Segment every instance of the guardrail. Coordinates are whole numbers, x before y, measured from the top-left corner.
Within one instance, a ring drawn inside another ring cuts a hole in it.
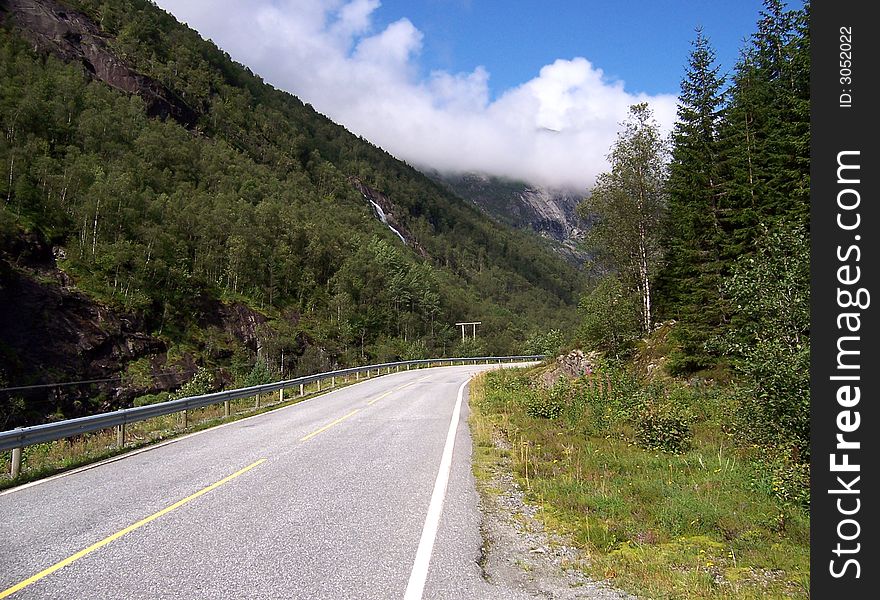
[[[284,390],[298,386],[300,396],[304,396],[304,386],[318,381],[318,392],[323,381],[329,379],[335,384],[335,378],[353,375],[359,380],[361,374],[366,372],[368,377],[375,370],[378,376],[384,368],[388,374],[393,369],[399,371],[401,367],[442,365],[460,363],[464,364],[513,362],[542,360],[545,355],[526,355],[524,356],[426,359],[386,363],[356,367],[311,375],[267,384],[183,398],[166,402],[124,409],[83,417],[0,432],[0,451],[13,450],[10,477],[15,478],[20,471],[21,448],[40,443],[59,440],[103,429],[118,428],[118,440],[120,446],[124,445],[125,425],[153,418],[192,410],[213,404],[278,392],[283,400]]]

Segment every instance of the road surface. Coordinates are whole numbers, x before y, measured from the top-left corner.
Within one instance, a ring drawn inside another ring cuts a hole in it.
[[[288,598],[321,599],[512,598],[518,595],[490,586],[482,579],[478,564],[481,542],[479,512],[472,474],[466,383],[484,364],[400,372],[362,382],[295,405],[194,434],[67,475],[0,493],[0,598]]]

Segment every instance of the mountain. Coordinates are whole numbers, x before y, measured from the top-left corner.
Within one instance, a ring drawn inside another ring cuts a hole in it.
[[[457,174],[443,174],[434,171],[431,176],[448,186],[454,193],[472,202],[493,219],[517,229],[531,231],[550,241],[550,247],[575,265],[582,265],[586,257],[585,252],[578,247],[589,225],[576,214],[576,207],[583,200],[584,192],[559,188],[549,188],[477,173]]]
[[[332,121],[292,95],[265,84],[261,78],[147,0],[0,0],[0,211],[0,411],[7,426],[119,407],[176,388],[201,368],[213,372],[215,386],[245,383],[346,365],[431,355],[519,352],[530,334],[573,324],[582,274],[548,250],[543,241],[485,217],[472,203]],[[461,343],[454,322],[482,320],[479,339]]]

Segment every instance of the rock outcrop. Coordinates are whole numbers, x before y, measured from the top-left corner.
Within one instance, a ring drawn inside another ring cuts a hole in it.
[[[77,290],[69,276],[56,266],[55,255],[64,251],[50,246],[37,235],[29,234],[7,239],[0,247],[0,389],[12,386],[19,389],[0,393],[0,430],[19,425],[33,424],[54,416],[73,417],[129,406],[135,397],[175,389],[190,379],[200,361],[188,352],[169,357],[167,342],[149,333],[149,326],[140,318],[103,305]],[[266,337],[266,317],[240,303],[224,304],[212,299],[205,299],[198,325],[205,330],[215,328],[225,339],[220,350],[203,348],[203,354],[225,359],[231,346],[245,346],[259,356]],[[16,399],[25,399],[28,410],[13,409]],[[130,368],[134,362],[140,366],[134,371]]]
[[[569,261],[578,265],[582,264],[587,256],[578,246],[590,225],[576,214],[576,208],[583,198],[583,192],[571,190],[545,188],[524,183],[476,173],[460,174],[441,174],[436,172],[430,175],[450,188],[461,197],[473,203],[492,218],[516,228],[530,230],[550,241],[555,249]]]
[[[575,349],[563,355],[558,356],[548,369],[541,374],[539,380],[542,386],[547,387],[552,387],[560,378],[575,379],[586,376],[592,375],[597,361],[597,355],[593,353],[585,353],[579,349]]]
[[[90,19],[51,0],[0,0],[0,15],[7,12],[6,17],[37,48],[68,62],[81,64],[89,75],[117,89],[140,96],[146,102],[148,115],[163,118],[170,117],[186,127],[194,126],[198,117],[197,113],[175,94],[157,81],[135,71],[111,50],[103,33]]]

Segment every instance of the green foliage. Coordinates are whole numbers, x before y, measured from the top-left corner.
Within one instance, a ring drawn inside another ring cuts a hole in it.
[[[808,7],[802,10],[786,10],[782,0],[765,0],[765,9],[758,20],[757,29],[737,66],[720,134],[723,147],[724,177],[723,228],[728,237],[723,249],[725,258],[729,259],[750,251],[750,245],[760,234],[761,225],[774,218],[783,218],[792,222],[807,223],[809,210],[810,74]]]
[[[529,498],[540,505],[546,523],[570,533],[576,544],[587,549],[597,578],[615,572],[615,582],[655,597],[711,598],[730,597],[808,597],[809,563],[809,514],[798,501],[806,491],[803,469],[779,454],[779,466],[768,470],[752,448],[732,445],[724,426],[737,401],[737,394],[711,387],[659,382],[647,386],[618,366],[601,365],[592,377],[567,382],[569,402],[559,419],[535,418],[522,400],[524,390],[536,390],[528,373],[489,372],[474,386],[472,424],[475,437],[475,473],[491,471],[484,463],[496,456],[499,462],[510,462]],[[663,418],[641,428],[649,449],[635,442],[640,430],[638,422],[647,416]],[[602,427],[587,427],[585,422],[595,421],[595,412],[608,405],[608,417]],[[581,420],[570,420],[568,410],[579,403],[583,409]],[[511,450],[499,450],[494,441],[499,434],[505,436]]]
[[[588,233],[587,243],[607,272],[616,273],[624,287],[638,296],[639,317],[642,332],[649,332],[653,327],[652,286],[662,254],[660,243],[660,225],[665,205],[665,167],[667,147],[651,110],[646,103],[630,106],[629,115],[608,156],[612,171],[598,175],[596,184],[578,210],[583,218],[595,221]]]
[[[130,67],[164,85],[169,96],[195,112],[198,121],[191,130],[171,119],[150,118],[145,101],[92,79],[81,66],[40,55],[8,25],[0,26],[0,119],[5,135],[0,138],[0,244],[28,230],[63,249],[67,258],[59,264],[81,290],[101,302],[134,315],[170,343],[194,345],[206,323],[215,323],[220,301],[242,303],[267,315],[270,364],[283,362],[296,372],[310,372],[332,365],[370,362],[382,355],[517,353],[530,330],[571,325],[582,276],[531,236],[497,225],[444,187],[317,113],[312,107],[271,86],[146,0],[77,0],[71,3],[103,28],[111,49]],[[413,242],[406,246],[378,220],[354,184],[355,179],[383,194],[394,204],[394,216]],[[482,348],[458,347],[450,323],[481,319]],[[227,361],[235,343],[211,343],[197,359]]]
[[[561,350],[565,342],[565,338],[559,329],[552,329],[544,333],[535,333],[526,340],[524,347],[524,353],[527,355],[543,355],[554,356]]]
[[[769,447],[765,446],[755,459],[752,483],[754,489],[775,498],[781,505],[789,507],[798,507],[808,510],[810,505],[810,463],[792,460],[789,450],[785,448]]]
[[[250,372],[247,375],[241,382],[241,387],[251,387],[271,383],[274,381],[278,380],[277,375],[271,371],[264,361],[260,360],[257,360]]]
[[[563,376],[549,390],[539,389],[533,389],[528,393],[523,396],[524,404],[526,413],[533,417],[548,419],[554,419],[561,416],[569,403],[569,397],[571,390],[568,380]]]
[[[756,245],[755,253],[738,261],[732,275],[725,284],[724,293],[736,309],[733,329],[726,337],[724,347],[735,359],[734,365],[743,374],[754,393],[743,400],[744,419],[751,423],[755,442],[776,445],[789,445],[805,460],[809,457],[810,403],[809,369],[810,363],[810,311],[809,236],[802,227],[781,223],[766,231]]]
[[[216,384],[214,374],[212,371],[204,367],[198,367],[192,378],[175,392],[169,396],[169,400],[201,395],[209,393],[216,389]]]
[[[415,340],[405,346],[401,356],[401,360],[415,360],[431,358],[431,351],[424,340]]]
[[[692,433],[690,427],[690,419],[679,406],[669,399],[662,397],[649,397],[641,406],[638,413],[636,423],[636,442],[642,447],[648,450],[655,450],[675,454],[679,454],[690,449]]]
[[[130,362],[126,366],[124,377],[125,383],[134,387],[145,389],[153,386],[152,365],[149,358],[143,358],[138,360]]]
[[[631,426],[638,411],[640,383],[629,368],[614,363],[599,363],[593,375],[570,384],[569,399],[566,406],[565,417],[570,426],[580,428],[586,433],[605,436],[628,436],[626,429]]]
[[[156,394],[148,394],[140,396],[134,399],[133,406],[136,407],[160,403],[175,399],[169,392],[160,392]]]
[[[475,339],[466,337],[463,340],[459,339],[453,348],[452,355],[458,357],[476,357],[484,356],[488,355],[481,339]]]
[[[778,221],[807,225],[809,201],[809,4],[803,10],[786,10],[782,0],[766,0],[755,31],[725,88],[708,41],[699,30],[682,85],[667,188],[669,196],[663,239],[665,265],[657,278],[658,302],[663,318],[677,320],[673,337],[678,349],[671,366],[676,373],[686,374],[710,367],[721,359],[719,347],[710,341],[729,327],[730,309],[720,292],[725,278],[732,273],[737,258],[754,253],[754,241],[762,235],[763,226]]]
[[[528,378],[521,373],[506,369],[492,372],[491,376],[484,379],[484,392],[472,399],[488,413],[498,413],[510,410],[511,405],[519,403],[521,398],[530,391],[531,386]]]
[[[674,372],[689,373],[708,366],[713,362],[704,345],[723,320],[723,309],[719,295],[721,272],[724,266],[721,256],[721,248],[725,240],[720,224],[722,219],[722,163],[719,133],[721,127],[724,78],[715,62],[715,54],[702,30],[698,29],[679,98],[678,119],[673,134],[673,148],[667,184],[668,203],[663,222],[664,263],[658,275],[657,287],[659,303],[664,317],[678,320],[673,335],[679,349],[672,368]]]
[[[604,350],[611,356],[618,358],[626,354],[631,348],[640,331],[639,312],[637,301],[632,292],[626,289],[617,277],[609,275],[601,279],[593,289],[581,297],[578,308],[581,319],[579,335],[587,346]]]

